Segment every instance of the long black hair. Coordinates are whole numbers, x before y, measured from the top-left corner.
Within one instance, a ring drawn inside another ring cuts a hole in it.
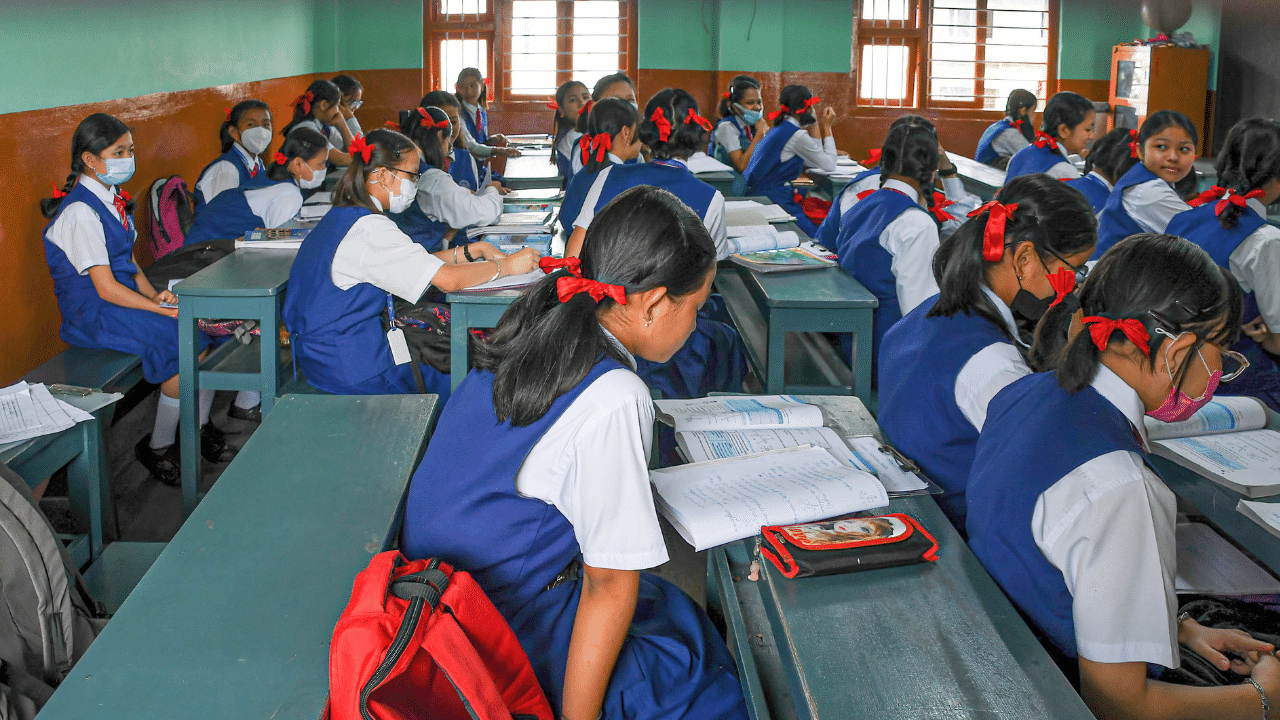
[[[1130,129],[1116,128],[1096,140],[1091,151],[1086,159],[1085,168],[1086,174],[1095,170],[1102,174],[1114,185],[1137,161],[1132,152],[1131,147],[1133,136]]]
[[[1182,128],[1192,140],[1193,145],[1199,146],[1198,131],[1193,123],[1183,113],[1173,110],[1160,110],[1148,116],[1140,128],[1137,140],[1140,146],[1144,146],[1146,141],[1161,131],[1174,126]]]
[[[1024,89],[1015,89],[1009,95],[1006,102],[1005,114],[1008,119],[1015,121],[1020,120],[1024,121],[1018,129],[1028,142],[1034,141],[1034,131],[1029,120],[1029,112],[1034,110],[1039,101],[1036,95]]]
[[[687,91],[677,88],[667,88],[654,95],[646,105],[637,130],[641,141],[651,149],[654,158],[663,159],[667,158],[684,159],[706,148],[708,132],[696,118],[700,117],[696,100]],[[670,124],[670,131],[664,140],[662,129],[655,120],[660,109],[662,118]]]
[[[550,164],[556,164],[556,154],[554,150],[568,131],[576,128],[581,122],[585,125],[579,132],[586,132],[585,126],[587,113],[580,112],[578,118],[569,119],[562,116],[560,110],[564,106],[565,98],[575,86],[582,86],[585,90],[586,84],[579,81],[571,80],[560,85],[557,89],[554,100],[556,108],[553,115],[552,144],[553,151],[550,157]]]
[[[591,94],[591,104],[600,101],[607,90],[618,83],[626,83],[633,91],[637,90],[635,82],[624,71],[600,77],[593,86]],[[588,110],[580,113],[579,117],[576,122],[575,129],[581,133],[587,132]]]
[[[485,342],[474,342],[471,350],[476,367],[494,372],[493,401],[498,420],[524,427],[542,417],[556,399],[579,384],[597,362],[606,357],[625,363],[623,354],[604,333],[598,321],[599,313],[615,304],[608,296],[597,303],[588,293],[580,293],[563,303],[559,301],[556,284],[567,273],[561,270],[548,275],[514,301]],[[619,194],[602,209],[588,229],[580,256],[582,277],[624,287],[628,295],[665,287],[670,298],[684,298],[701,288],[716,262],[715,246],[699,217],[670,192],[651,186],[638,186]]]
[[[477,103],[479,107],[485,107],[487,99],[487,87],[482,74],[478,68],[472,67],[462,68],[457,77],[456,83],[460,83],[465,78],[472,78],[476,80],[480,83],[480,93]],[[457,98],[461,103],[461,97]]]
[[[639,114],[630,103],[618,98],[607,98],[594,104],[588,122],[588,132],[582,138],[593,138],[599,135],[609,136],[611,140],[624,128],[637,129]],[[595,172],[602,168],[612,164],[607,155],[598,161],[596,151],[588,152],[583,169],[588,172]]]
[[[806,127],[816,122],[816,117],[809,108],[805,108],[803,112],[796,112],[815,95],[805,86],[801,85],[789,85],[784,87],[779,96],[779,107],[778,114],[771,124],[775,127],[785,121],[787,117],[792,116],[798,120],[801,127]]]
[[[365,142],[374,148],[367,163],[359,153],[353,152],[351,156],[351,163],[347,170],[338,181],[333,192],[333,205],[340,207],[361,207],[378,212],[378,208],[373,202],[368,192],[367,184],[368,174],[380,167],[393,168],[408,154],[417,155],[418,149],[410,139],[401,133],[388,129],[381,128],[370,131],[365,137]]]
[[[339,90],[343,98],[349,97],[362,90],[362,84],[352,76],[343,74],[334,77],[331,81]]]
[[[314,103],[323,100],[334,106],[338,105],[342,98],[342,93],[331,81],[323,79],[317,79],[310,84],[305,92],[295,100],[293,117],[290,123],[280,133],[287,136],[293,128],[301,122],[315,118],[314,111]]]
[[[1261,190],[1271,179],[1280,179],[1280,123],[1270,119],[1257,117],[1242,120],[1232,127],[1216,162],[1218,185],[1242,196],[1250,191]],[[1235,227],[1244,210],[1236,205],[1228,203],[1225,210],[1218,216],[1223,229],[1231,229]]]
[[[1042,173],[1013,178],[996,195],[1002,204],[1016,203],[1017,207],[1005,223],[1004,244],[1015,249],[1021,242],[1031,242],[1044,263],[1093,249],[1097,241],[1097,221],[1088,200],[1077,190]],[[984,236],[991,213],[985,213],[967,221],[939,246],[933,258],[933,272],[940,289],[939,299],[928,313],[929,317],[950,317],[959,312],[972,313],[988,320],[1012,339],[998,309],[983,290],[988,267],[998,263],[985,261],[983,257]]]
[[[270,119],[271,113],[270,108],[265,102],[254,99],[240,101],[231,109],[226,119],[220,127],[221,153],[227,153],[235,143],[235,139],[230,134],[231,129],[237,127],[244,113],[250,110],[264,110]]]
[[[1064,125],[1073,130],[1087,119],[1088,115],[1094,112],[1094,107],[1092,102],[1080,94],[1068,91],[1063,91],[1052,96],[1048,102],[1042,115],[1042,131],[1056,141],[1060,139],[1058,134],[1060,126]]]
[[[80,122],[72,137],[70,171],[61,192],[66,193],[71,191],[80,175],[85,172],[86,167],[81,156],[85,151],[95,156],[113,145],[130,130],[122,121],[106,113],[94,113]],[[47,218],[52,218],[57,212],[62,202],[62,197],[41,199],[40,204],[42,214]],[[132,213],[135,206],[135,200],[129,199],[126,206],[127,212]]]
[[[933,204],[933,182],[939,160],[939,146],[935,126],[928,120],[920,116],[910,115],[898,119],[892,124],[882,147],[880,164],[881,186],[893,175],[911,178],[919,183],[921,195],[931,208]]]
[[[285,166],[295,157],[302,158],[304,162],[308,162],[318,154],[322,152],[327,152],[328,144],[327,139],[317,131],[307,127],[299,127],[289,133],[281,147],[277,152],[273,162],[266,165],[267,177],[276,182],[294,179]]]
[[[1180,369],[1176,369],[1175,386],[1180,387],[1200,348],[1207,342],[1225,346],[1232,345],[1241,333],[1242,299],[1239,285],[1226,269],[1218,267],[1205,251],[1185,239],[1163,234],[1137,234],[1124,239],[1105,253],[1077,293],[1083,316],[1139,320],[1149,335],[1148,367],[1155,369],[1163,342],[1186,331],[1197,337]],[[1053,359],[1059,385],[1068,392],[1076,392],[1090,385],[1098,372],[1101,354],[1086,326],[1065,342],[1074,313],[1056,311],[1062,303],[1043,318],[1031,353]],[[1117,330],[1110,340],[1123,340],[1124,335]]]
[[[407,114],[405,121],[401,126],[401,133],[417,144],[425,162],[432,167],[443,169],[445,158],[440,148],[440,139],[443,134],[452,132],[449,117],[442,109],[436,106],[423,106],[414,109]],[[445,122],[445,127],[435,127],[439,122]],[[431,126],[425,126],[424,122]]]
[[[751,76],[743,75],[737,75],[731,81],[725,95],[721,99],[718,106],[719,115],[724,118],[734,115],[732,104],[741,103],[746,91],[753,88],[759,91],[761,87],[760,83]]]

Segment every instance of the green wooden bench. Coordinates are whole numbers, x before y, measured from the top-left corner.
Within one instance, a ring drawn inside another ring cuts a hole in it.
[[[314,396],[288,395],[279,402],[147,572],[42,711],[41,720],[244,718],[314,720],[320,716],[327,696],[329,643],[335,622],[348,601],[354,577],[376,553],[390,547],[398,533],[405,491],[424,450],[439,405],[435,395]]]
[[[142,380],[141,361],[139,356],[112,350],[83,348],[72,346],[53,357],[22,378],[30,383],[61,384],[80,386],[106,392],[125,392]]]

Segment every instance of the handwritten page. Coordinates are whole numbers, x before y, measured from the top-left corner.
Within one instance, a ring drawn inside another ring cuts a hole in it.
[[[1280,537],[1280,503],[1275,503],[1240,500],[1236,509],[1242,514],[1256,522],[1273,535]]]
[[[93,417],[87,413],[54,398],[43,384],[30,385],[24,382],[0,389],[0,444],[18,442],[68,429],[78,422]]]
[[[688,400],[655,400],[659,420],[674,427],[676,431],[776,428],[819,428],[824,424],[820,407],[804,403],[789,395],[763,395],[759,396],[733,396],[711,397]]]
[[[888,497],[882,484],[871,474],[841,465],[826,449],[806,446],[728,460],[721,460],[651,471],[650,478],[655,490],[658,509],[697,551],[755,535],[761,526],[815,521],[849,513],[887,507]]]
[[[833,430],[823,427],[692,431],[676,432],[677,445],[690,462],[698,462],[739,457],[807,445],[825,448],[839,461],[848,467],[866,470],[869,469],[856,463],[853,454]]]
[[[1266,426],[1268,419],[1268,412],[1265,405],[1258,399],[1246,396],[1231,396],[1227,397],[1215,397],[1187,420],[1176,423],[1166,423],[1144,416],[1147,434],[1150,440],[1159,440],[1260,429]]]
[[[1280,594],[1280,583],[1223,538],[1209,526],[1199,523],[1182,523],[1175,526],[1177,569],[1175,584],[1176,592],[1228,596],[1267,595]]]
[[[525,274],[508,276],[468,288],[455,292],[479,292],[492,290],[509,289],[524,287],[535,283],[547,275],[542,270],[536,269]]]
[[[1214,481],[1251,498],[1270,496],[1280,493],[1280,433],[1265,429],[1164,440],[1152,443],[1154,452],[1201,474]]]

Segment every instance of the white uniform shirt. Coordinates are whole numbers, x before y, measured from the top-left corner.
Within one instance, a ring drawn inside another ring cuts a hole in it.
[[[1122,201],[1124,209],[1135,222],[1146,231],[1152,233],[1164,233],[1169,223],[1175,215],[1190,209],[1189,205],[1181,199],[1170,184],[1158,178],[1128,188],[1123,192]]]
[[[346,290],[360,283],[368,283],[410,302],[417,302],[430,284],[435,274],[445,263],[431,254],[401,231],[392,220],[379,213],[373,213],[357,220],[339,243],[331,267],[331,280],[339,289]]]
[[[1079,171],[1071,161],[1064,145],[1058,142],[1058,152],[1063,158],[1064,162],[1060,162],[1052,166],[1044,172],[1045,174],[1052,178],[1061,180],[1066,179],[1075,179],[1081,177],[1081,173]]]
[[[1092,177],[1099,181],[1106,189],[1109,194],[1114,188],[1114,184],[1096,170],[1088,172],[1088,177]]]
[[[807,129],[802,128],[790,137],[780,153],[779,162],[784,163],[799,155],[804,161],[805,167],[812,167],[820,169],[826,172],[835,172],[837,168],[837,150],[833,136],[826,136],[820,141],[809,135]],[[793,116],[789,116],[784,120],[800,128],[800,122]]]
[[[718,261],[726,258],[732,253],[728,239],[724,217],[725,199],[720,191],[716,190],[708,206],[706,213],[702,220],[715,245]],[[585,199],[581,210],[574,223],[575,227],[588,228],[594,216],[596,206],[599,201],[603,186],[609,174],[616,165],[603,169],[598,173]],[[683,162],[673,159],[668,160],[687,169]]]
[[[493,151],[492,147],[478,142],[470,133],[465,123],[461,121],[458,129],[461,135],[465,149],[476,158],[481,159],[487,159],[492,155]]]
[[[1229,256],[1229,269],[1240,282],[1243,292],[1255,292],[1261,315],[1268,326],[1274,332],[1280,331],[1280,228],[1264,223],[1260,228],[1248,236]],[[1267,208],[1256,198],[1247,200],[1247,205],[1265,219],[1267,215]]]
[[[326,138],[330,148],[344,152],[344,141],[339,130],[333,127],[324,125],[317,119],[313,117],[301,121],[295,125],[293,129],[300,127],[306,127],[319,133]]]
[[[582,168],[581,155],[578,143],[583,134],[573,129],[568,130],[555,147],[555,152],[569,159],[573,167],[575,173]]]
[[[1176,556],[1175,533],[1176,497],[1136,452],[1114,451],[1078,466],[1040,495],[1034,508],[1031,530],[1034,540],[1046,559],[1061,572],[1072,597],[1072,612],[1079,656],[1101,663],[1146,662],[1173,668],[1179,665],[1176,619],[1177,599],[1175,593]],[[1103,365],[1091,386],[1122,412],[1141,436],[1145,447],[1144,407],[1136,391]]]
[[[458,229],[474,225],[490,225],[497,221],[503,213],[503,200],[497,189],[488,185],[474,193],[455,182],[452,176],[442,170],[432,167],[426,170],[418,180],[417,202],[420,208],[430,219],[446,223],[452,228]]]
[[[346,119],[346,123],[353,137],[357,137],[363,134],[363,131],[357,118],[353,115],[352,117]]]
[[[220,160],[209,167],[196,185],[196,191],[200,193],[203,200],[206,204],[214,199],[217,195],[226,190],[233,189],[240,185],[240,178],[239,169],[230,160]],[[238,142],[232,146],[244,161],[244,167],[252,167],[256,164],[260,172],[264,172],[265,168],[259,158],[250,155]]]
[[[85,202],[74,202],[64,207],[48,233],[49,240],[64,252],[72,265],[80,275],[85,275],[90,267],[110,264],[110,259],[106,246],[105,232],[99,214]],[[114,212],[115,187],[107,188],[95,178],[82,174],[78,181],[102,201],[109,211]]]
[[[736,151],[745,151],[746,147],[750,143],[733,122],[720,122],[715,127],[713,134],[714,145],[725,149],[726,154]]]
[[[961,412],[977,431],[981,431],[984,424],[989,403],[998,392],[1016,380],[1032,373],[1019,351],[1011,342],[996,342],[982,349],[967,361],[958,374],[955,384],[955,400]],[[984,285],[981,289],[998,310],[1007,329],[1014,339],[1019,338],[1016,324],[1010,309],[992,290]]]
[[[245,191],[245,199],[251,211],[257,216],[263,219],[267,228],[277,228],[298,215],[303,203],[302,192],[294,182],[285,182]]]
[[[516,476],[517,493],[554,505],[572,525],[586,565],[617,570],[644,570],[664,563],[669,559],[658,520],[648,476],[648,458],[655,412],[647,385],[629,369],[617,369],[604,373],[578,396],[533,447]],[[635,367],[630,354],[622,350],[630,366]]]
[[[955,203],[944,209],[955,219],[943,221],[940,233],[941,240],[947,238],[968,220],[967,214],[982,204],[981,198],[965,191],[962,181],[957,177],[942,178],[945,198]],[[868,190],[879,189],[880,175],[872,175],[856,183],[851,183],[839,196],[839,211],[842,215],[859,202],[857,195]]]
[[[938,228],[933,219],[927,212],[912,212],[908,210],[886,226],[879,238],[880,245],[891,255],[891,269],[896,279],[896,291],[901,311],[904,316],[925,300],[940,292],[932,271],[933,256],[940,244]],[[916,190],[906,183],[898,180],[887,180],[882,188],[898,191],[919,203],[920,197]]]
[[[992,142],[992,150],[1002,157],[1011,157],[1019,151],[1031,144],[1017,128],[1009,127],[995,137]]]

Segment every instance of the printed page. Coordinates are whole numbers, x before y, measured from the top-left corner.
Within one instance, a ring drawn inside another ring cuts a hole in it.
[[[807,445],[828,449],[842,465],[871,472],[870,468],[856,462],[853,453],[833,430],[823,427],[810,428],[791,428],[736,430],[690,431],[677,433],[677,443],[691,463],[739,457]]]
[[[1158,441],[1153,445],[1160,454],[1204,473],[1211,480],[1225,480],[1228,487],[1251,497],[1269,496],[1280,492],[1280,433],[1263,429],[1215,435]]]
[[[760,526],[814,521],[849,513],[888,506],[886,490],[872,474],[845,467],[824,449],[807,446],[731,460],[724,460],[651,471],[650,475],[659,509],[673,524],[685,539],[699,551],[758,534]]]
[[[1159,440],[1260,429],[1266,426],[1268,419],[1266,406],[1259,399],[1243,396],[1215,397],[1187,420],[1176,423],[1166,423],[1144,416],[1147,433],[1150,440]]]
[[[733,228],[740,227],[758,228],[763,227],[770,227],[769,222],[760,205],[750,201],[746,202],[755,207],[743,208],[728,208],[726,202],[725,219],[726,231],[731,233]]]
[[[659,419],[680,431],[707,430],[731,430],[769,428],[817,428],[823,425],[821,408],[801,402],[791,395],[709,397],[689,400],[656,400],[655,405],[659,414]]]
[[[1176,545],[1177,571],[1175,586],[1176,592],[1235,597],[1249,595],[1265,595],[1280,594],[1280,583],[1223,538],[1209,526],[1199,523],[1181,523],[1176,526]]]
[[[1280,536],[1280,503],[1276,503],[1241,500],[1238,504],[1237,509],[1240,513],[1253,520],[1274,535]]]
[[[731,238],[774,233],[775,231],[772,225],[762,222],[762,224],[756,225],[750,225],[730,226],[726,227],[727,236]]]
[[[47,389],[40,385],[38,391],[25,382],[21,382],[0,390],[0,443],[10,443],[22,441],[67,429],[76,423],[65,412],[52,403],[42,404],[36,399],[42,395],[48,395]]]
[[[702,152],[692,154],[688,159],[684,161],[690,172],[694,173],[723,172],[729,172],[734,169]]]
[[[728,240],[732,254],[745,253],[750,253],[773,250],[798,247],[800,242],[799,236],[793,230],[779,233],[771,230],[769,232],[744,236],[732,237]]]
[[[928,489],[928,484],[916,474],[903,470],[893,454],[882,450],[882,444],[874,437],[864,436],[846,439],[855,458],[855,467],[875,474],[883,484],[887,491],[897,493],[914,492]]]

